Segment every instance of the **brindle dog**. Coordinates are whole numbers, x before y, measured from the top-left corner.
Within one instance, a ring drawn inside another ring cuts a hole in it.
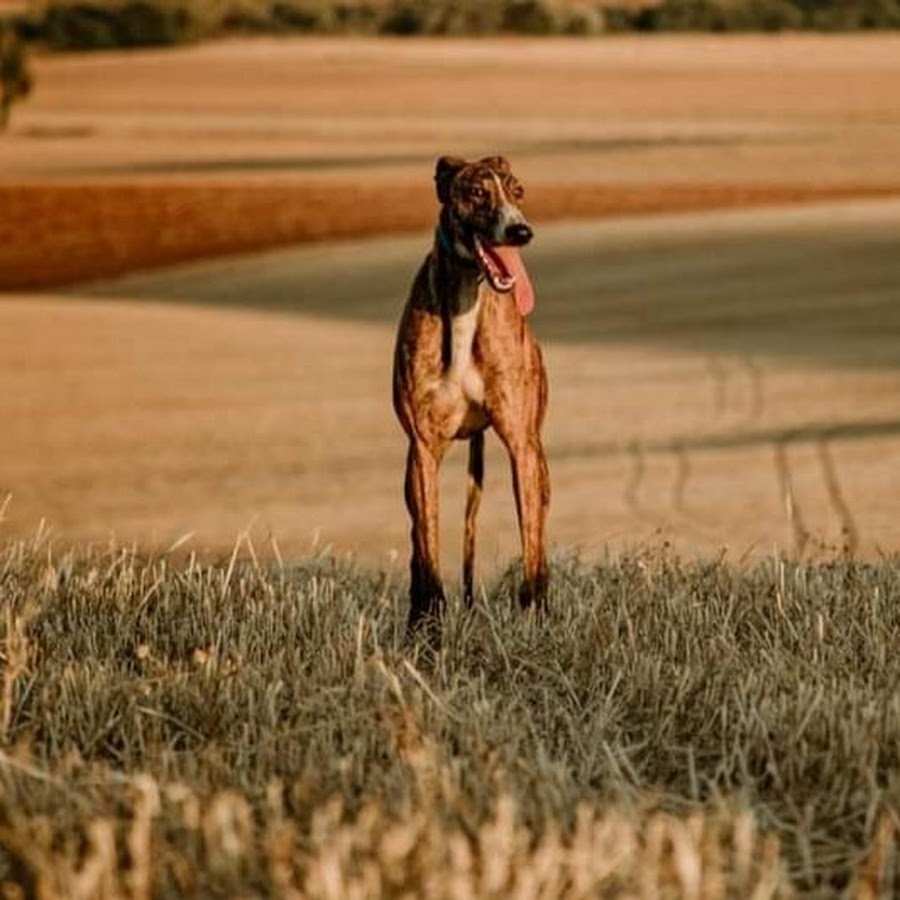
[[[544,531],[550,492],[548,470],[540,435],[549,391],[540,349],[525,318],[533,304],[533,292],[517,248],[531,241],[532,231],[519,206],[524,192],[505,158],[497,156],[473,162],[445,156],[437,161],[435,183],[441,209],[434,245],[417,273],[399,327],[394,360],[393,393],[395,410],[409,441],[404,495],[412,522],[412,546],[409,627],[413,629],[425,619],[438,620],[444,602],[439,563],[438,467],[452,440],[469,440],[468,484],[464,545],[464,592],[467,605],[473,602],[475,520],[482,490],[484,431],[492,426],[509,452],[522,545],[524,577],[519,596],[521,607],[544,606],[548,580]]]

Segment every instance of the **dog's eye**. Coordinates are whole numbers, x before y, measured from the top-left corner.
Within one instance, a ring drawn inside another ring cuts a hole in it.
[[[484,188],[477,186],[472,186],[469,191],[469,195],[472,199],[477,201],[482,200],[487,196],[487,192]]]
[[[514,184],[511,191],[512,197],[516,202],[521,201],[524,196],[524,191],[523,187],[519,184]]]

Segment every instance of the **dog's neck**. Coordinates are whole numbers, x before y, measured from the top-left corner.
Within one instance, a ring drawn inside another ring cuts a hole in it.
[[[477,302],[480,283],[484,278],[472,254],[456,240],[452,237],[443,214],[435,232],[435,242],[433,252],[432,289],[443,313],[452,317],[465,314],[471,310]]]

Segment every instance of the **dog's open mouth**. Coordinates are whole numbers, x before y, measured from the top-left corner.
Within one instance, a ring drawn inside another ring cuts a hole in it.
[[[521,267],[518,249],[512,246],[506,247],[491,245],[483,241],[478,235],[474,235],[474,247],[481,270],[495,291],[508,292],[512,290],[516,283],[515,269]]]
[[[504,293],[513,291],[517,307],[523,316],[528,315],[534,306],[534,289],[518,248],[514,246],[489,245],[475,234],[474,243],[477,259],[480,267],[491,286],[496,291]]]

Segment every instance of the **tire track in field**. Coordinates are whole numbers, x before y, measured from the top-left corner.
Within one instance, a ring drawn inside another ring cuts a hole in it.
[[[737,450],[781,444],[811,443],[820,441],[841,442],[900,436],[900,418],[891,418],[841,422],[812,422],[794,427],[746,429],[717,434],[682,436],[640,442],[640,452],[644,457],[681,452],[698,452],[718,450]],[[635,442],[604,442],[572,444],[554,451],[553,456],[558,459],[607,458],[634,453]]]

